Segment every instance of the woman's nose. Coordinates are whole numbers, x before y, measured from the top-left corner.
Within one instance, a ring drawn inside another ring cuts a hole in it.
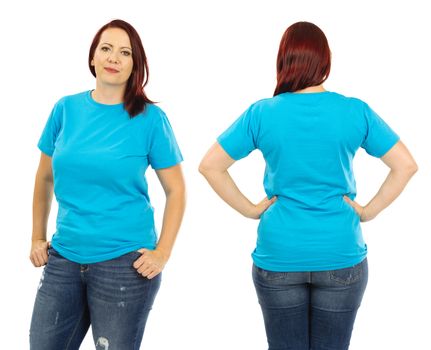
[[[119,61],[116,55],[114,54],[112,54],[108,56],[108,61],[111,63],[118,63]]]

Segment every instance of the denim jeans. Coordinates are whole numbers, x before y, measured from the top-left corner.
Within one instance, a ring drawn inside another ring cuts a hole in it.
[[[269,350],[341,350],[348,349],[356,315],[366,288],[368,277],[368,271],[367,258],[353,267],[336,270],[317,272],[274,272],[265,270],[253,265],[253,278],[258,298],[263,314]]]
[[[113,350],[119,350],[139,349],[148,315],[160,286],[161,276],[150,279],[143,277],[133,268],[132,264],[142,254],[135,251],[108,261],[83,265],[69,261],[50,248],[48,262],[43,271],[35,301],[30,330],[30,350],[69,350],[78,349],[91,323],[94,342],[96,349]]]

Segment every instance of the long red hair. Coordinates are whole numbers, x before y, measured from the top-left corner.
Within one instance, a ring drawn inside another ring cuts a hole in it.
[[[281,40],[277,58],[277,84],[274,92],[274,96],[286,92],[294,92],[308,87],[322,84],[329,76],[331,65],[331,54],[326,36],[320,28],[314,24],[309,22],[297,22],[287,28]]]
[[[139,35],[132,25],[122,20],[116,19],[106,24],[99,29],[94,38],[90,47],[88,60],[89,68],[94,77],[96,77],[95,68],[91,64],[97,46],[98,46],[102,33],[109,28],[118,28],[123,30],[128,34],[132,48],[133,70],[128,80],[124,96],[124,107],[132,118],[144,111],[145,107],[147,103],[154,103],[146,95],[144,89],[148,81],[149,73],[148,65],[146,55]]]

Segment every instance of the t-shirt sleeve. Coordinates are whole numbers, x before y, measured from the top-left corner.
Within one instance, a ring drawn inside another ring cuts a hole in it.
[[[256,123],[253,113],[254,109],[252,105],[226,130],[216,139],[220,145],[229,155],[229,156],[235,160],[241,159],[245,157],[250,153],[257,148],[257,137],[258,131],[255,125]]]
[[[362,143],[361,147],[365,149],[367,153],[372,156],[380,158],[384,155],[398,142],[400,138],[380,116],[375,112],[365,103],[364,113],[367,125],[366,135]]]
[[[50,114],[41,135],[37,145],[40,150],[44,153],[51,157],[52,157],[53,153],[55,149],[55,144],[59,133],[61,129],[61,125],[62,109],[59,102],[57,102]]]
[[[149,163],[154,170],[171,167],[181,162],[183,159],[182,155],[171,126],[167,117],[164,112],[161,111],[154,125],[152,135],[149,156]]]

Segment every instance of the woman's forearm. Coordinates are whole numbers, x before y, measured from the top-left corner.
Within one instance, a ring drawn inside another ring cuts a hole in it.
[[[201,170],[201,172],[215,192],[229,205],[234,209],[243,215],[247,217],[252,217],[255,209],[255,205],[241,192],[233,180],[228,171],[208,170]]]
[[[45,179],[40,176],[36,175],[34,191],[33,200],[33,220],[32,237],[32,241],[41,240],[46,240],[47,227],[48,221],[53,195],[53,182]]]
[[[217,141],[209,150],[202,160],[199,166],[199,171],[206,179],[215,192],[230,206],[247,218],[259,219],[263,212],[269,208],[276,200],[276,195],[269,199],[265,196],[263,200],[256,204],[252,203],[239,189],[230,175],[227,169],[236,161],[230,157]]]
[[[413,167],[411,170],[391,170],[388,175],[384,182],[377,193],[373,198],[364,208],[364,221],[370,220],[374,218],[383,210],[391,204],[400,194],[416,171],[418,169]]]
[[[156,249],[162,252],[165,257],[169,258],[175,242],[182,220],[184,214],[185,206],[185,189],[176,189],[167,194],[166,199],[166,203],[163,218],[163,222],[160,237]]]

